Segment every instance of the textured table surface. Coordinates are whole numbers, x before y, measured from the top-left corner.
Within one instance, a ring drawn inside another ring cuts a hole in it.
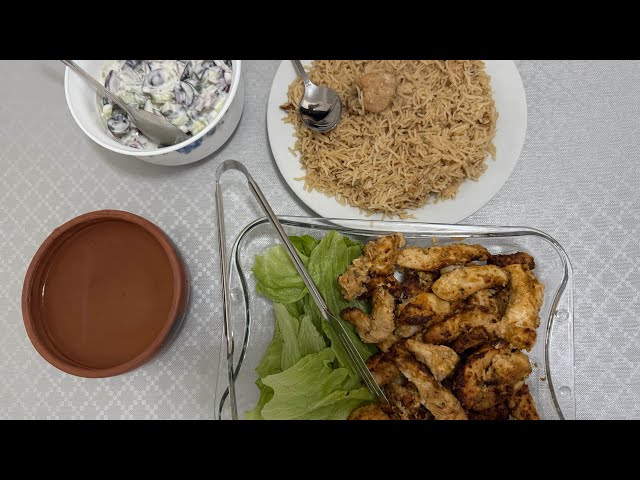
[[[63,67],[55,62],[0,62],[0,310],[0,418],[214,418],[213,393],[217,368],[221,318],[214,211],[213,173],[220,159],[233,158],[247,162],[278,214],[312,214],[290,192],[277,170],[268,145],[265,120],[267,97],[279,61],[247,61],[243,72],[247,95],[242,119],[233,137],[216,156],[188,167],[160,167],[115,155],[96,145],[81,132],[68,112],[63,91]],[[638,239],[640,228],[640,62],[517,61],[528,101],[528,131],[522,155],[510,179],[494,199],[463,223],[526,225],[544,230],[561,242],[572,259],[575,276],[575,386],[577,418],[640,418],[640,275]],[[192,279],[192,300],[185,326],[174,345],[144,367],[116,378],[93,380],[68,376],[46,363],[31,346],[22,323],[20,305],[22,281],[31,257],[52,229],[79,213],[106,208],[123,209],[145,216],[165,230],[182,251]],[[227,208],[229,236],[234,236],[247,222],[260,216],[256,204],[240,191],[240,178],[229,174],[225,198],[237,197]]]

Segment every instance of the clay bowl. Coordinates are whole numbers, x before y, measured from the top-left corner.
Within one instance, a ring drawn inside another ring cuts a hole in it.
[[[56,228],[38,249],[27,271],[22,292],[22,312],[27,333],[34,347],[45,360],[62,371],[81,377],[107,377],[125,373],[147,362],[174,338],[181,326],[188,304],[189,286],[185,267],[175,247],[162,230],[144,218],[124,211],[102,210],[81,215]]]

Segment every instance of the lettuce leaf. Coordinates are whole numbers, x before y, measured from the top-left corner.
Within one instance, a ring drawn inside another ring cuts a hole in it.
[[[303,298],[307,293],[306,287],[302,279],[298,274],[286,251],[282,245],[276,245],[268,250],[264,255],[257,255],[253,268],[257,283],[256,288],[259,293],[268,297],[271,301],[286,304],[294,303]],[[309,262],[309,257],[299,252],[302,260],[305,265]]]
[[[354,408],[371,401],[370,394],[361,384],[358,376],[351,367],[346,354],[340,346],[334,333],[320,313],[282,246],[278,245],[269,249],[264,255],[257,256],[253,269],[257,282],[258,292],[268,297],[274,304],[276,330],[273,339],[256,371],[259,377],[256,384],[261,392],[256,408],[244,414],[247,419],[293,418],[318,419],[344,419]],[[290,238],[323,296],[329,308],[344,326],[362,357],[366,359],[378,350],[375,346],[363,344],[352,325],[339,319],[340,310],[351,305],[369,312],[369,305],[361,301],[348,302],[342,296],[337,279],[354,259],[363,254],[361,245],[336,232],[329,232],[321,241],[308,236]]]
[[[262,410],[267,403],[273,398],[274,392],[272,388],[264,385],[259,378],[256,382],[260,392],[260,396],[256,407],[252,410],[245,412],[245,419],[250,420],[262,420],[266,419],[262,416]]]
[[[300,319],[300,326],[298,336],[299,345],[301,354],[303,357],[309,354],[318,352],[326,348],[327,344],[321,333],[316,328],[312,322],[310,315],[303,315]]]
[[[309,273],[321,292],[330,310],[334,315],[338,315],[342,309],[353,304],[343,298],[337,279],[345,271],[352,260],[362,255],[362,247],[352,242],[337,232],[331,231],[323,238],[311,253],[307,267]],[[360,307],[364,307],[363,302],[358,302]]]
[[[281,370],[285,370],[293,365],[306,355],[319,352],[327,347],[323,337],[314,326],[309,316],[305,314],[299,318],[293,317],[284,305],[275,302],[274,307],[277,328],[282,339],[281,362]]]
[[[282,371],[281,364],[282,352],[284,343],[278,327],[276,326],[273,339],[267,348],[259,364],[256,369],[259,379],[255,382],[260,392],[260,396],[256,407],[252,410],[245,412],[245,418],[249,420],[258,420],[263,419],[261,412],[264,406],[273,396],[273,389],[263,384],[260,378],[270,375],[278,373]]]
[[[309,257],[319,242],[320,241],[308,235],[302,236],[290,236],[289,238],[292,243],[298,251],[308,257]]]
[[[275,302],[274,307],[277,328],[280,332],[283,342],[283,346],[281,354],[281,370],[285,370],[299,361],[302,357],[298,339],[299,321],[290,315],[284,305]]]
[[[289,314],[297,318],[305,314],[305,307],[306,299],[310,296],[306,295],[303,298],[293,303],[289,303],[285,305]]]
[[[267,348],[263,357],[260,363],[256,368],[256,371],[260,378],[282,371],[281,362],[283,347],[284,342],[278,328],[276,328],[272,341]]]
[[[362,342],[356,333],[354,327],[340,318],[340,311],[348,307],[356,307],[368,312],[370,307],[363,301],[348,301],[343,298],[337,279],[347,268],[354,259],[362,255],[362,247],[334,230],[325,236],[312,253],[307,267],[311,276],[321,292],[330,310],[344,327],[362,357],[366,360],[378,350],[374,345],[369,345]],[[326,322],[322,321],[320,325],[326,336],[330,339],[332,347],[335,351],[339,366],[348,368],[357,379],[357,374],[351,369],[346,352],[341,347],[333,331]],[[315,304],[310,300],[309,308],[316,311],[314,316],[320,317],[320,313]]]
[[[263,384],[271,388],[274,396],[262,407],[261,416],[265,419],[346,419],[350,412],[362,404],[371,401],[370,395],[364,387],[349,390],[345,387],[350,383],[348,370],[341,368],[333,368],[332,363],[336,356],[331,348],[327,348],[319,352],[307,355],[290,368],[278,374],[268,376],[262,379]]]

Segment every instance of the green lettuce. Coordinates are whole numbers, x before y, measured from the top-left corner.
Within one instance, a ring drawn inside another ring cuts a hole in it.
[[[293,365],[306,355],[317,352],[326,348],[325,340],[312,323],[309,315],[303,315],[298,318],[293,317],[284,305],[275,303],[274,308],[275,313],[277,330],[282,341],[281,358],[281,370],[285,370]]]
[[[282,356],[284,342],[277,326],[271,343],[267,348],[263,357],[260,363],[256,369],[256,371],[261,378],[270,375],[281,372],[282,370],[282,364],[281,360]]]
[[[257,291],[274,302],[285,304],[292,304],[300,300],[308,293],[303,281],[298,274],[285,249],[282,245],[276,245],[267,251],[265,255],[257,256],[254,264],[253,271],[257,280]],[[308,265],[310,254],[320,242],[307,234],[303,236],[291,236],[290,240],[298,252],[305,266]]]
[[[261,361],[256,369],[257,375],[261,378],[281,372],[282,354],[284,342],[281,335],[277,323],[273,338],[266,350]],[[273,388],[264,385],[259,378],[256,382],[260,392],[260,396],[257,404],[255,408],[245,413],[245,418],[249,420],[258,420],[263,419],[261,412],[264,406],[273,396]]]
[[[348,390],[350,382],[349,373],[345,368],[334,368],[332,363],[335,359],[335,354],[331,348],[327,348],[319,352],[307,355],[290,368],[280,373],[268,376],[262,379],[262,383],[272,389],[274,396],[263,406],[261,414],[264,419],[345,419],[352,410],[363,403],[371,400],[370,395],[365,387]]]
[[[256,288],[259,293],[267,297],[272,301],[284,304],[294,303],[302,299],[307,293],[307,289],[303,281],[298,274],[285,249],[280,245],[276,245],[268,250],[265,255],[257,256],[255,262],[253,269],[257,281]],[[301,253],[300,256],[305,266],[308,262],[309,258]]]
[[[310,256],[312,251],[313,251],[320,241],[308,235],[302,236],[293,236],[289,237],[293,245],[294,245],[298,252],[308,257]]]
[[[257,388],[258,386],[260,392],[260,396],[257,404],[255,408],[246,412],[245,413],[245,420],[265,420],[262,414],[263,407],[274,397],[274,392],[272,388],[268,386],[264,385],[259,378],[256,382]]]
[[[345,353],[338,343],[334,333],[320,313],[282,246],[278,245],[269,249],[264,255],[257,256],[253,269],[256,278],[258,291],[274,302],[275,334],[256,370],[259,377],[256,384],[261,392],[256,408],[245,413],[246,419],[345,419],[354,408],[371,401],[370,393],[360,384],[358,375],[352,369]],[[343,308],[354,306],[369,312],[369,305],[360,301],[347,302],[342,296],[337,280],[351,262],[362,254],[362,246],[337,232],[329,232],[321,241],[309,236],[289,237],[331,310],[337,318]],[[362,357],[366,359],[377,351],[376,347],[362,343],[352,325],[339,319],[352,339]]]
[[[351,324],[342,320],[339,316],[339,312],[347,307],[354,306],[368,312],[370,307],[362,301],[348,301],[343,298],[337,279],[347,268],[352,261],[362,255],[362,245],[353,242],[347,237],[342,236],[338,232],[332,231],[325,236],[317,247],[312,253],[307,267],[311,276],[321,292],[331,312],[336,316],[337,320],[341,323],[362,357],[366,360],[377,351],[376,345],[366,344],[362,342]],[[340,345],[331,327],[324,321],[320,323],[323,332],[330,340],[340,366],[349,369],[354,381],[359,382],[359,376],[352,370],[346,353]],[[320,312],[311,298],[307,308],[313,311],[316,318],[320,318]]]
[[[303,315],[300,319],[300,326],[298,336],[300,351],[302,357],[312,353],[317,353],[326,347],[326,343],[321,333],[316,328],[312,322],[310,315]]]
[[[362,255],[362,247],[337,232],[333,231],[328,233],[311,253],[307,267],[310,275],[320,290],[330,311],[337,315],[343,308],[354,305],[343,298],[337,279],[343,273],[354,259]],[[365,304],[361,302],[356,302],[360,308],[365,308]]]

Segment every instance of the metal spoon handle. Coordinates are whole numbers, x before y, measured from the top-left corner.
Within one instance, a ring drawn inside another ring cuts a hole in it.
[[[314,85],[310,80],[302,64],[299,60],[292,60],[292,62],[303,82],[306,87],[313,85]]]
[[[71,60],[61,60],[61,62],[67,66],[87,81],[101,94],[107,97],[125,111],[125,112],[130,113],[130,107],[115,94],[106,88],[91,75],[88,73],[77,64]]]
[[[233,367],[234,342],[231,322],[230,301],[230,294],[228,282],[228,268],[226,250],[226,241],[224,221],[224,213],[221,189],[219,187],[219,176],[216,174],[216,211],[217,215],[220,262],[220,268],[223,296],[223,315],[224,321],[223,326],[224,334],[226,338],[226,347],[229,389],[232,419],[237,421],[238,417],[236,394]]]

